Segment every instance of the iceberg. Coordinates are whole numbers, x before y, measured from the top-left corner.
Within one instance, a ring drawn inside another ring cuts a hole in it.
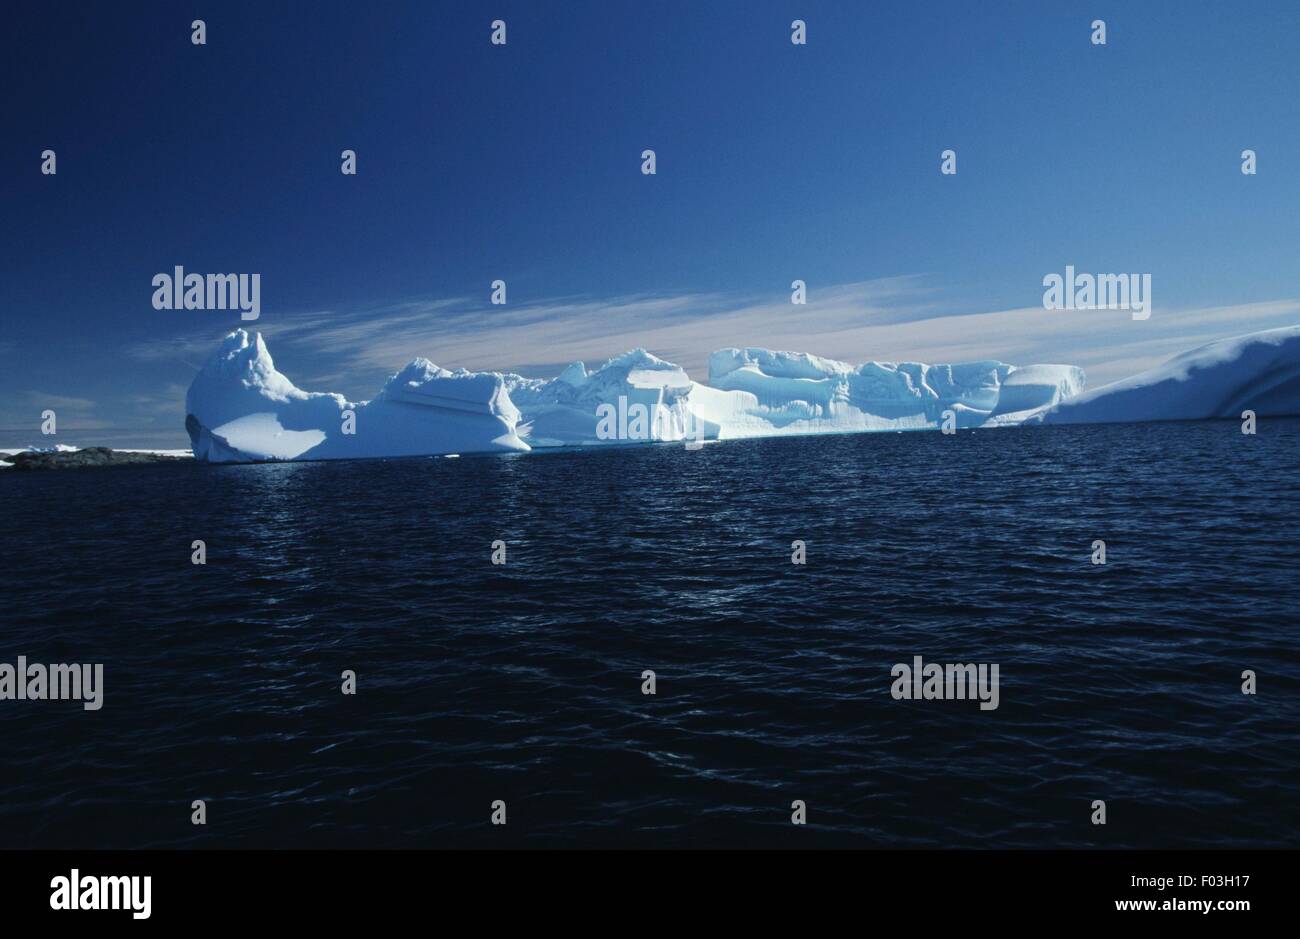
[[[959,427],[1018,423],[1079,392],[1085,384],[1083,370],[1067,365],[1036,365],[1022,368],[994,361],[949,365],[869,362],[859,367],[803,353],[728,348],[711,354],[708,385],[692,381],[682,368],[639,349],[619,355],[590,373],[581,361],[569,365],[558,378],[547,381],[505,375],[508,390],[521,414],[520,435],[533,447],[698,439],[705,441],[767,436],[937,428],[950,408]],[[636,409],[646,416],[640,433],[635,432]],[[615,433],[601,418],[619,418]]]
[[[519,432],[532,448],[683,440],[697,431],[706,439],[717,439],[719,426],[701,422],[693,401],[699,399],[698,386],[683,369],[638,348],[614,357],[589,373],[582,361],[571,364],[554,380],[529,379],[508,373],[504,378],[511,398],[522,414]],[[634,422],[638,413],[644,416],[644,428],[638,431]],[[629,414],[633,422],[631,433],[627,429]]]
[[[186,425],[195,459],[212,462],[334,459],[460,453],[525,451],[530,448],[515,433],[519,417],[500,374],[445,370],[419,357],[387,381],[377,396],[368,402],[352,403],[339,394],[302,391],[277,370],[260,334],[240,329],[229,334],[192,382],[186,396]]]
[[[1300,415],[1300,325],[1247,334],[1210,343],[1181,354],[1152,369],[1084,393],[1032,418],[1047,423],[1101,423],[1240,418],[1243,410],[1253,410],[1259,417]]]
[[[1014,366],[994,360],[950,365],[874,362],[854,366],[808,354],[751,348],[718,350],[709,359],[709,385],[693,381],[683,369],[640,348],[618,355],[592,370],[577,361],[549,381],[493,372],[447,371],[420,357],[390,378],[372,401],[354,403],[337,394],[302,391],[277,370],[260,334],[238,329],[228,335],[191,384],[186,397],[186,423],[195,459],[211,462],[306,460],[528,451],[534,448],[675,441],[702,442],[750,437],[936,428],[950,409],[960,427],[1012,424],[1034,417],[1083,389],[1084,372],[1069,365]]]
[[[1082,391],[1086,377],[1081,369],[1067,365],[1037,365],[1019,367],[996,361],[932,365],[910,362],[870,362],[856,366],[808,354],[750,348],[718,350],[709,360],[709,385],[714,389],[740,396],[730,403],[735,412],[727,415],[724,436],[759,436],[919,429],[941,427],[944,412],[952,410],[958,428],[1019,423]],[[716,407],[723,403],[710,398],[706,401]]]

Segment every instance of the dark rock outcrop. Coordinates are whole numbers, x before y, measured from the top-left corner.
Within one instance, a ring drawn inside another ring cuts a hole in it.
[[[103,447],[91,447],[72,451],[38,452],[26,451],[0,457],[15,469],[22,470],[59,469],[93,466],[121,466],[190,461],[190,457],[145,453],[132,453],[117,451]]]

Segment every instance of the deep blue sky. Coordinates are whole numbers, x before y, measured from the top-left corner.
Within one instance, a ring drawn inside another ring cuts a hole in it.
[[[453,3],[7,3],[4,16],[0,151],[0,426],[29,442],[45,401],[63,401],[69,428],[166,428],[183,444],[181,396],[204,352],[239,321],[236,313],[152,310],[150,278],[162,270],[261,273],[264,329],[281,368],[304,387],[365,397],[416,353],[445,365],[539,370],[637,342],[697,368],[709,350],[655,331],[656,298],[677,298],[670,323],[688,324],[693,308],[785,304],[773,315],[807,317],[789,328],[786,346],[848,358],[927,357],[923,331],[875,332],[858,344],[819,337],[818,290],[903,277],[874,304],[849,287],[836,302],[860,304],[862,326],[1039,306],[1043,274],[1064,269],[1153,273],[1157,323],[1148,334],[1114,319],[1092,339],[1087,321],[1030,349],[1008,334],[1004,359],[1035,353],[1102,368],[1216,335],[1299,321],[1293,306],[1300,212],[1300,3],[1139,2],[616,2],[469,0]],[[538,319],[566,316],[584,339],[571,347],[500,316],[533,308]],[[766,344],[772,329],[747,330],[737,316],[724,344]],[[491,280],[508,280],[507,310],[485,306]],[[809,282],[809,309],[787,306],[791,279]],[[623,304],[628,319],[611,336],[602,304]],[[939,152],[958,150],[958,176],[939,175]],[[358,151],[358,176],[339,174],[341,149]],[[508,46],[489,44],[489,22],[507,20]],[[1259,175],[1241,175],[1239,152],[1258,151]],[[208,45],[191,46],[189,22],[207,20]],[[1108,45],[1091,46],[1089,22],[1107,20]],[[658,175],[640,175],[640,151],[657,150]],[[40,152],[57,150],[58,176],[40,175]],[[807,20],[808,45],[791,46],[789,23]],[[1244,306],[1203,320],[1193,310]]]

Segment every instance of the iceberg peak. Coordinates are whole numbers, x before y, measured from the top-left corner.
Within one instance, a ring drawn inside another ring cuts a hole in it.
[[[501,376],[494,373],[450,372],[418,357],[390,379],[372,402],[352,403],[339,394],[303,392],[276,369],[261,334],[238,329],[226,336],[195,378],[186,395],[186,424],[196,459],[214,462],[375,457],[528,450],[515,432],[519,414],[511,401]]]
[[[390,377],[381,390],[381,395],[392,390],[402,389],[407,387],[420,385],[439,377],[443,377],[452,374],[424,357],[416,357],[398,372]]]
[[[579,387],[586,382],[588,375],[585,365],[582,361],[576,361],[565,368],[558,380],[564,382],[573,387]]]
[[[658,357],[641,347],[637,347],[610,358],[596,370],[597,372],[609,369],[635,368],[639,367],[660,368],[674,368],[678,367]]]

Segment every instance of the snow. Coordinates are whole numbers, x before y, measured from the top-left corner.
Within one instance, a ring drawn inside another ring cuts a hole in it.
[[[1245,409],[1262,416],[1300,415],[1300,325],[1211,342],[1141,374],[1086,392],[1083,371],[1075,366],[1051,364],[1016,366],[993,360],[953,364],[872,361],[857,366],[809,354],[752,348],[719,349],[709,357],[709,385],[693,381],[682,368],[639,348],[624,353],[591,370],[576,361],[550,381],[493,372],[450,371],[418,357],[390,378],[371,401],[352,403],[339,394],[302,391],[277,370],[261,335],[240,329],[230,333],[196,376],[186,395],[187,426],[194,450],[122,450],[225,462],[521,452],[536,447],[584,446],[685,440],[692,444],[747,437],[937,428],[946,410],[954,411],[958,427],[995,427],[1027,423],[1082,423],[1239,418]],[[4,455],[27,451],[76,451],[76,446],[0,449]]]
[[[337,394],[305,392],[277,370],[260,334],[238,329],[228,335],[191,384],[186,397],[187,424],[196,458],[212,462],[348,458],[520,451],[529,448],[515,433],[518,416],[499,374],[444,370],[425,359],[416,359],[391,378],[372,401],[354,403]]]
[[[868,362],[857,366],[806,354],[750,348],[719,350],[711,355],[709,383],[714,389],[751,394],[756,402],[730,417],[724,436],[854,432],[933,428],[941,425],[944,410],[953,410],[958,427],[1009,423],[1025,419],[1080,391],[1084,383],[1083,370],[1067,365],[1037,365],[1018,367],[995,361],[930,365],[919,363]]]
[[[303,455],[326,439],[326,434],[320,429],[298,430],[289,430],[282,426],[274,412],[259,412],[235,419],[212,429],[211,437],[222,442],[231,459],[238,459],[238,454],[256,454],[258,459],[291,460]],[[213,461],[212,456],[211,449],[207,458]]]
[[[615,357],[590,373],[580,361],[567,367],[557,380],[543,381],[507,374],[506,387],[521,413],[520,434],[533,447],[692,439],[706,441],[744,437],[932,428],[940,425],[944,409],[954,410],[959,427],[1019,422],[1082,390],[1084,373],[1071,365],[1038,365],[1021,368],[994,361],[949,365],[872,362],[857,366],[803,353],[731,348],[712,353],[708,386],[691,380],[682,369],[639,348]],[[602,434],[601,411],[618,415],[620,429],[637,430],[633,420],[622,417],[639,405],[650,414],[643,433]]]
[[[680,367],[660,359],[643,349],[635,349],[612,358],[589,373],[582,361],[571,364],[555,379],[547,381],[506,374],[505,381],[511,399],[521,412],[520,434],[532,447],[549,447],[681,440],[693,433],[692,410],[688,400],[698,387]],[[632,421],[617,421],[617,415],[641,410],[646,416],[644,433],[640,433]],[[602,427],[603,407],[615,412],[614,435],[609,435]],[[628,424],[632,433],[617,433],[620,424]]]
[[[261,335],[239,329],[229,335],[193,381],[187,396],[187,420],[196,458],[213,462],[316,459],[522,451],[537,447],[613,445],[684,440],[695,443],[745,437],[934,428],[951,408],[959,426],[1006,423],[1034,415],[1083,388],[1083,372],[1070,366],[1041,365],[1021,368],[993,361],[948,365],[870,362],[858,367],[808,354],[757,349],[723,349],[710,357],[710,385],[694,382],[682,368],[641,348],[625,352],[590,370],[581,361],[571,364],[552,380],[489,372],[449,371],[418,357],[391,378],[371,402],[351,403],[338,394],[304,392],[276,369]],[[349,413],[354,414],[354,434],[344,432]]]
[[[10,448],[0,449],[0,454],[7,455],[11,455],[22,452],[43,453],[68,452],[75,452],[81,448],[70,445],[58,444],[50,447],[44,447],[30,446],[23,448]]]
[[[951,410],[959,427],[998,427],[1030,422],[1133,421],[1235,417],[1248,407],[1260,415],[1300,414],[1300,326],[1214,342],[1132,378],[1085,393],[1082,369],[1058,364],[1015,366],[992,359],[954,364],[871,361],[857,366],[809,354],[752,348],[726,348],[711,354],[708,385],[693,381],[682,368],[639,348],[614,357],[592,370],[576,361],[550,381],[492,372],[449,371],[419,357],[393,376],[370,402],[351,403],[339,394],[303,392],[277,370],[260,335],[239,329],[229,335],[195,379],[187,395],[187,422],[197,459],[213,461],[287,460],[525,451],[537,447],[586,446],[686,440],[693,443],[748,437],[937,428]],[[355,417],[355,434],[343,430],[350,411]]]
[[[123,453],[135,453],[179,457],[193,457],[193,452],[189,449],[134,449],[112,448],[114,452]]]
[[[1300,326],[1292,326],[1216,341],[1179,355],[1153,369],[1082,394],[1041,415],[1040,419],[1049,423],[1133,422],[1222,418],[1239,418],[1244,410],[1253,410],[1257,416],[1283,416],[1300,414]]]

